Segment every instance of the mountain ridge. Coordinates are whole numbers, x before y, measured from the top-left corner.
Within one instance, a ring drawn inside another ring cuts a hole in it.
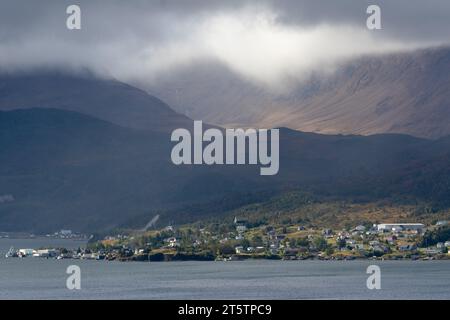
[[[0,195],[11,195],[14,201],[0,203],[0,230],[7,231],[51,232],[63,228],[89,232],[125,227],[139,220],[143,225],[158,213],[162,221],[180,223],[195,221],[203,217],[219,217],[226,212],[280,193],[299,190],[346,199],[372,200],[392,197],[400,199],[408,198],[445,205],[450,193],[445,183],[450,177],[445,161],[450,153],[450,139],[429,140],[402,135],[350,136],[339,135],[335,136],[300,132],[289,129],[280,129],[280,171],[277,176],[267,177],[259,176],[259,166],[174,166],[170,159],[172,144],[168,133],[127,128],[72,111],[57,109],[36,108],[0,112]]]
[[[192,118],[200,118],[216,125],[268,128],[284,126],[297,130],[327,134],[355,134],[370,135],[380,133],[402,133],[419,137],[434,138],[450,135],[450,47],[443,46],[413,51],[361,57],[341,64],[332,75],[314,74],[307,80],[303,80],[284,93],[276,93],[255,84],[235,74],[225,66],[216,61],[208,61],[189,68],[180,69],[178,73],[161,77],[158,82],[150,86],[149,91],[161,97],[179,112],[187,114]]]
[[[67,72],[45,71],[10,74],[0,74],[0,110],[5,111],[19,109],[35,108],[39,107],[46,108],[53,108],[73,111],[85,114],[126,127],[144,130],[167,132],[187,125],[192,121],[186,117],[175,112],[164,102],[140,89],[113,79],[102,79],[88,73],[75,74]]]

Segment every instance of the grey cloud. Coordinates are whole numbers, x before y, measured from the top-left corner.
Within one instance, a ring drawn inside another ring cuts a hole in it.
[[[27,1],[22,0],[10,1],[1,0],[0,5],[0,68],[4,70],[26,69],[39,67],[88,68],[102,74],[108,74],[127,80],[134,78],[154,78],[160,72],[167,72],[200,59],[216,59],[225,64],[235,72],[251,79],[266,82],[278,81],[293,69],[299,74],[319,65],[331,65],[340,59],[354,55],[412,48],[450,42],[450,2],[445,0],[401,0],[391,1],[329,0],[325,1],[305,0],[190,0],[120,1],[116,0],[62,1],[55,0]],[[365,8],[374,2],[382,7],[383,30],[370,33],[365,28]],[[65,8],[71,4],[79,4],[82,9],[82,30],[73,32],[65,28],[66,13]],[[267,62],[257,58],[262,54],[267,55]]]
[[[125,1],[111,0],[107,1],[97,0],[72,1],[44,0],[37,1],[21,0],[1,0],[0,5],[0,32],[2,36],[11,37],[25,33],[31,29],[35,31],[58,32],[65,19],[65,8],[71,4],[79,4],[83,9],[85,27],[91,29],[86,37],[102,34],[123,33],[130,30],[137,33],[150,32],[153,37],[161,33],[164,34],[165,28],[172,28],[169,24],[162,26],[156,30],[145,27],[160,21],[162,17],[171,17],[175,19],[169,23],[177,24],[177,19],[184,19],[190,16],[199,16],[221,11],[233,11],[247,6],[268,7],[280,13],[280,20],[285,23],[289,23],[297,25],[315,25],[321,23],[343,23],[361,25],[365,20],[365,9],[370,4],[377,4],[382,7],[386,33],[418,39],[425,39],[434,38],[448,41],[450,37],[448,33],[450,25],[450,2],[446,0],[379,0],[375,1],[367,0],[256,0],[144,0]]]

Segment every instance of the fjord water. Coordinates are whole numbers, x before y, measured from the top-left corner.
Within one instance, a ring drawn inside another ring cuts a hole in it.
[[[5,241],[3,238],[0,242],[0,299],[450,299],[450,261],[282,261],[204,262],[174,262],[160,263],[131,262],[127,263],[102,261],[60,260],[34,258],[16,259],[4,259]],[[81,267],[81,290],[67,290],[66,285],[66,268],[73,263]],[[376,263],[381,269],[381,290],[368,290],[366,286],[366,267]],[[72,242],[73,247],[77,246],[76,242]]]

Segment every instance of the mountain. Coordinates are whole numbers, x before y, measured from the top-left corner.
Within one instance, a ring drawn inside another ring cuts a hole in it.
[[[88,73],[72,74],[60,72],[29,72],[31,73],[0,74],[0,110],[4,111],[27,108],[55,108],[73,111],[89,115],[126,127],[156,131],[162,131],[166,132],[175,128],[190,126],[190,119],[173,111],[167,104],[155,97],[150,95],[143,91],[115,80],[107,80],[98,78]]]
[[[259,176],[259,166],[174,166],[170,160],[171,144],[169,133],[128,128],[76,112],[57,109],[35,108],[0,112],[0,197],[8,200],[0,202],[0,231],[50,232],[63,228],[92,232],[130,226],[142,228],[155,214],[160,214],[162,223],[185,223],[208,217],[219,217],[228,211],[265,199],[269,196],[300,189],[327,197],[336,197],[347,201],[391,198],[433,202],[448,206],[450,173],[447,166],[450,152],[450,139],[428,140],[401,135],[349,136],[305,133],[282,128],[280,132],[280,173],[276,176]]]
[[[168,102],[174,109],[195,119],[200,119],[219,125],[269,128],[274,127],[286,127],[297,130],[328,134],[354,134],[369,135],[383,133],[399,133],[428,138],[437,138],[450,135],[450,54],[450,47],[440,47],[415,51],[356,58],[341,64],[333,74],[315,74],[306,80],[293,85],[282,93],[273,91],[246,80],[217,62],[211,61],[182,69],[176,73],[163,77],[155,84],[150,87],[150,91]]]
[[[177,127],[192,128],[192,120],[173,111],[160,100],[134,87],[112,80],[99,79],[89,75],[73,75],[53,73],[2,75],[0,79],[0,109],[0,131],[0,231],[50,232],[63,228],[92,232],[130,226],[142,227],[158,213],[163,223],[183,223],[213,216],[219,217],[229,211],[280,194],[294,190],[302,190],[326,197],[335,197],[348,201],[371,201],[375,199],[391,198],[403,201],[427,201],[438,206],[448,206],[450,173],[447,165],[450,158],[450,138],[443,138],[432,140],[397,134],[383,134],[367,136],[349,135],[326,135],[302,132],[284,128],[280,128],[280,170],[277,176],[260,176],[259,166],[176,166],[171,162],[170,155],[174,144],[170,141],[171,129]],[[327,90],[319,86],[305,95],[311,97]]]
[[[170,160],[171,145],[169,133],[138,130],[123,127],[76,112],[54,109],[37,108],[0,112],[0,194],[14,200],[0,203],[0,230],[50,231],[65,227],[81,230],[95,231],[115,227],[138,215],[152,215],[156,210],[178,207],[197,201],[210,201],[225,194],[230,194],[230,190],[243,191],[252,184],[245,184],[245,178],[239,179],[240,185],[229,176],[240,175],[241,168],[224,168],[217,172],[216,168],[201,167],[176,167]]]
[[[423,50],[407,54],[395,54],[373,58],[369,57],[361,59],[344,67],[331,78],[316,84],[311,94],[299,96],[299,103],[290,106],[284,115],[267,115],[261,123],[282,123],[292,128],[323,133],[342,133],[363,134],[386,133],[402,133],[422,137],[436,138],[445,136],[450,134],[450,93],[448,89],[450,85],[450,49],[442,49],[438,50]]]

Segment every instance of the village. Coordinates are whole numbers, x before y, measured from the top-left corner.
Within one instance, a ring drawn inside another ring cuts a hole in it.
[[[250,259],[295,260],[317,259],[322,260],[344,260],[367,259],[390,260],[408,259],[415,260],[437,260],[450,259],[450,227],[447,221],[439,221],[429,226],[419,223],[387,223],[358,225],[348,229],[338,230],[327,228],[315,228],[298,225],[256,225],[242,218],[235,217],[232,223],[212,224],[205,226],[192,225],[178,227],[168,226],[161,229],[137,233],[132,232],[109,236],[89,242],[86,248],[71,250],[64,248],[15,249],[11,248],[5,257],[41,257],[39,258],[133,261],[236,261]]]

